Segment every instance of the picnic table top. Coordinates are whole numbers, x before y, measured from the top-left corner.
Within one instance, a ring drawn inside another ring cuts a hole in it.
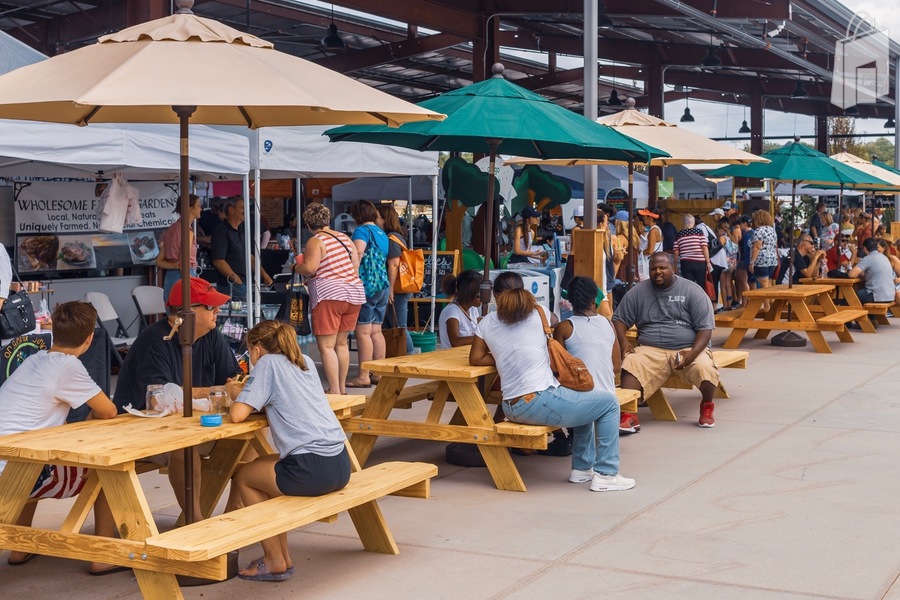
[[[820,277],[818,278],[801,278],[800,283],[805,285],[814,284],[823,284],[841,286],[851,286],[864,281],[860,278],[840,278]]]
[[[474,380],[481,376],[493,374],[497,370],[491,366],[471,366],[468,361],[470,346],[466,345],[450,349],[377,360],[367,361],[363,366],[377,375],[387,376],[396,375],[414,378],[439,379],[469,379]]]
[[[264,414],[254,414],[242,423],[234,424],[226,414],[220,427],[205,427],[200,424],[200,414],[187,419],[177,414],[159,418],[143,418],[125,414],[109,420],[92,420],[32,431],[0,436],[0,459],[57,462],[93,467],[121,465],[152,455],[176,450],[213,441],[245,435],[266,427],[267,423]],[[365,396],[326,395],[336,413],[341,414],[365,403]]]
[[[783,284],[743,292],[743,296],[753,297],[780,299],[799,299],[806,298],[833,291],[833,285],[817,284],[812,284],[790,287],[787,285]]]

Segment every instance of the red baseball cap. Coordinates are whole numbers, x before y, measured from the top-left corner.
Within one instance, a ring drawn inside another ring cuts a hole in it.
[[[191,304],[203,304],[213,306],[220,306],[229,300],[231,296],[218,292],[211,283],[201,278],[190,277],[190,300]],[[182,306],[182,280],[178,280],[172,287],[167,303],[168,306]]]

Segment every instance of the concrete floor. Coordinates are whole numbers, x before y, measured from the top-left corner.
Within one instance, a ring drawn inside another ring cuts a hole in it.
[[[854,332],[855,344],[838,344],[835,334],[826,334],[834,354],[818,355],[809,347],[780,349],[752,339],[741,347],[750,350],[749,369],[722,371],[731,399],[717,401],[715,429],[697,428],[697,392],[669,391],[679,422],[657,422],[642,408],[642,433],[621,439],[622,473],[637,480],[634,490],[616,493],[590,493],[587,484],[568,484],[569,459],[537,456],[514,457],[528,487],[526,494],[494,490],[486,470],[450,466],[444,460],[444,444],[382,439],[369,462],[401,459],[434,462],[440,469],[430,501],[391,497],[379,502],[402,552],[397,557],[363,552],[347,515],[332,524],[316,524],[289,534],[297,574],[285,583],[265,584],[233,580],[210,586],[183,589],[186,598],[244,599],[252,594],[261,599],[329,598],[402,599],[531,599],[562,598],[759,599],[820,598],[900,600],[900,555],[897,551],[900,527],[896,503],[900,490],[896,457],[900,455],[900,319],[871,335]],[[15,569],[0,559],[0,600],[45,600],[59,598],[110,599],[141,598],[130,572],[93,579],[78,562],[42,557]],[[161,529],[172,527],[178,511],[166,479],[156,473],[140,476]],[[45,500],[38,509],[38,523],[59,524],[70,502]],[[242,565],[261,555],[258,546],[241,551]],[[714,334],[714,347],[721,347],[725,332]],[[427,410],[423,402],[412,411]]]

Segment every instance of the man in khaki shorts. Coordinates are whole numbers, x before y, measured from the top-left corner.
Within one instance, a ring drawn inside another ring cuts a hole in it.
[[[672,256],[664,252],[656,252],[649,259],[649,280],[640,282],[627,292],[616,308],[612,319],[622,356],[621,388],[640,391],[644,397],[648,397],[661,387],[673,373],[701,390],[699,427],[710,428],[715,425],[713,395],[719,383],[719,374],[709,349],[711,334],[715,326],[713,308],[709,298],[703,289],[694,282],[675,275]],[[641,428],[636,414],[622,412],[620,419],[620,433],[637,433]],[[626,339],[626,330],[637,325],[639,347],[633,348]]]

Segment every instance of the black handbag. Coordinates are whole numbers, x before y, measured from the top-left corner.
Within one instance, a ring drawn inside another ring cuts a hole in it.
[[[4,339],[13,338],[35,329],[36,323],[33,305],[26,291],[23,290],[10,294],[0,310],[0,336]]]
[[[300,280],[300,276],[295,274],[287,288],[286,293],[275,319],[282,321],[293,327],[298,335],[306,336],[312,333],[309,317],[309,294],[305,285]]]

